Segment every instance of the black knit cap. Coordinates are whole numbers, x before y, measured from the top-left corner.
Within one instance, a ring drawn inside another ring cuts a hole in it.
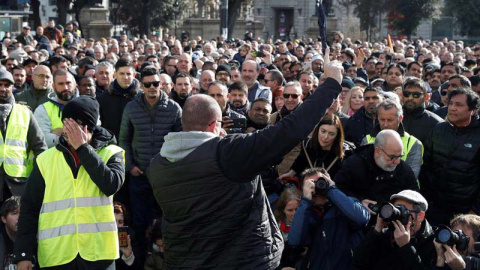
[[[66,104],[62,112],[62,123],[65,118],[71,118],[76,121],[83,126],[87,126],[88,130],[92,131],[96,125],[99,117],[99,103],[93,97],[87,96],[81,96],[76,98],[75,98]]]
[[[222,64],[217,67],[216,73],[215,76],[218,72],[222,71],[226,71],[228,74],[230,78],[232,76],[231,71],[232,73],[230,66],[226,64]]]

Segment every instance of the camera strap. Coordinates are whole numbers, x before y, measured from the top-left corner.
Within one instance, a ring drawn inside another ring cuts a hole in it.
[[[310,166],[310,168],[314,168],[316,165],[316,161],[315,164],[312,164],[311,160],[308,154],[306,148],[305,143],[306,142],[302,143],[302,148],[304,152]],[[329,165],[327,168],[325,168],[323,162],[322,164],[322,168],[323,168],[328,172],[329,170],[335,163],[339,158],[338,155]]]

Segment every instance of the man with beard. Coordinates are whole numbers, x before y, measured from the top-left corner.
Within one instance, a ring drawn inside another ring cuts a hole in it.
[[[425,102],[426,106],[426,109],[432,112],[440,107],[438,103],[434,100],[434,96],[436,96],[435,100],[436,99],[441,100],[440,96],[441,96],[440,90],[441,82],[440,77],[441,79],[441,73],[440,69],[436,69],[430,71],[426,73],[424,81],[428,82],[427,87],[427,92],[429,92],[428,89],[430,89],[429,100]]]
[[[241,74],[243,82],[245,82],[248,88],[248,100],[251,102],[260,97],[267,98],[271,103],[272,99],[272,93],[268,87],[265,87],[260,84],[257,79],[260,71],[260,67],[255,61],[251,60],[246,60],[243,64],[241,70]]]
[[[174,79],[174,91],[171,92],[171,96],[173,100],[179,104],[182,108],[187,98],[192,95],[192,89],[191,80],[189,76],[187,74],[183,73],[179,73]]]
[[[226,64],[222,64],[217,67],[215,75],[215,79],[218,80],[222,81],[225,85],[229,86],[230,85],[231,77],[232,77],[231,70],[230,66]]]
[[[341,190],[348,196],[352,196],[358,198],[366,208],[371,203],[388,201],[392,195],[406,189],[418,191],[419,189],[416,178],[411,168],[401,159],[404,155],[403,143],[399,134],[393,130],[387,129],[379,132],[376,137],[374,144],[369,144],[358,148],[354,154],[343,161],[341,169],[336,175],[334,181],[337,187]],[[369,210],[371,214],[376,215],[373,211]]]
[[[28,83],[26,83],[26,69],[20,66],[14,66],[12,70],[12,74],[15,82],[14,84],[14,88],[13,93],[15,94],[22,91],[29,89],[30,89],[30,87]]]
[[[32,112],[25,105],[16,104],[12,94],[14,81],[12,75],[4,69],[0,69],[0,124],[1,138],[4,143],[3,148],[0,154],[0,160],[4,160],[0,165],[0,201],[13,195],[18,196],[22,195],[25,186],[26,180],[30,173],[33,166],[33,161],[32,150],[35,157],[47,149],[43,135]]]
[[[127,104],[123,113],[119,142],[120,146],[125,150],[126,172],[130,174],[130,179],[128,187],[130,194],[130,209],[133,213],[132,224],[136,233],[138,246],[140,252],[135,252],[135,260],[144,261],[146,253],[144,252],[147,248],[147,241],[145,237],[145,232],[148,227],[161,211],[155,201],[152,190],[147,177],[144,173],[150,165],[150,161],[160,150],[164,142],[164,138],[170,131],[177,132],[181,131],[181,119],[182,111],[179,105],[173,101],[169,99],[167,94],[160,89],[160,80],[158,70],[153,66],[146,66],[141,73],[141,87],[143,91],[135,96],[134,100]]]
[[[50,69],[46,66],[40,65],[35,68],[33,75],[33,88],[20,92],[15,95],[15,100],[19,103],[28,106],[33,111],[40,105],[49,100],[49,98],[53,92],[51,88],[51,81],[52,75]]]
[[[242,82],[233,82],[229,87],[229,93],[230,91],[229,100],[229,104],[232,110],[244,116],[247,116],[247,112],[249,107],[248,94],[248,89],[246,84]]]
[[[245,127],[233,127],[233,119],[244,119],[246,117],[232,110],[231,109],[228,103],[228,90],[227,86],[222,83],[224,82],[219,81],[215,81],[210,84],[208,89],[207,94],[216,100],[220,107],[222,112],[222,126],[228,134],[243,133]]]
[[[270,120],[271,124],[274,125],[279,122],[285,117],[298,108],[302,103],[302,99],[303,97],[302,92],[302,88],[299,82],[293,81],[286,84],[283,95],[285,103],[281,110],[276,112],[271,115]],[[293,163],[299,154],[301,149],[301,144],[299,144],[284,156],[282,161],[278,165],[278,174],[283,175],[289,171]]]
[[[346,122],[344,130],[345,132],[345,140],[352,142],[358,147],[365,136],[371,132],[374,126],[376,117],[376,107],[379,103],[383,101],[383,93],[380,88],[376,87],[367,87],[364,91],[364,106],[357,111],[354,115],[349,118]]]
[[[419,139],[424,145],[434,126],[439,123],[444,122],[442,118],[432,112],[426,110],[426,104],[432,94],[427,92],[427,86],[423,80],[416,78],[408,78],[404,83],[402,87],[403,93],[403,112],[404,110],[403,126],[406,132]]]
[[[63,132],[63,123],[61,120],[62,111],[64,106],[71,100],[72,100],[76,93],[76,85],[75,80],[72,74],[65,70],[59,69],[53,74],[55,98],[54,96],[48,101],[39,106],[35,111],[34,115],[38,123],[40,128],[45,135],[45,140],[47,144],[48,148],[55,146]]]

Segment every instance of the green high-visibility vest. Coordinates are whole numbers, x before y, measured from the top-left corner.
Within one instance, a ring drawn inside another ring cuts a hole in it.
[[[78,253],[86,261],[111,260],[117,259],[119,255],[117,228],[113,208],[113,196],[106,196],[91,179],[84,167],[80,166],[76,179],[61,152],[54,147],[44,152],[37,157],[37,164],[45,182],[45,187],[43,203],[40,211],[38,227],[38,260],[41,267],[48,267],[62,265],[74,260]],[[119,146],[110,145],[97,151],[100,158],[105,162],[115,154],[120,152],[125,153]]]

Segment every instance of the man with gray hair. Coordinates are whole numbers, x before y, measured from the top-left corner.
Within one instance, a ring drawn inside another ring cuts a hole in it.
[[[164,264],[169,269],[189,268],[201,266],[205,268],[231,269],[240,267],[244,269],[276,269],[279,265],[284,243],[258,175],[264,169],[290,150],[309,134],[341,91],[341,67],[339,63],[327,63],[325,72],[328,78],[322,86],[298,109],[276,125],[253,133],[229,136],[225,137],[225,131],[221,128],[222,112],[216,101],[207,95],[194,95],[187,99],[184,106],[182,117],[183,132],[170,132],[165,138],[165,142],[159,154],[153,159],[147,172],[157,201],[164,212],[162,228],[164,247]]]
[[[375,142],[376,135],[382,130],[390,129],[391,130],[397,131],[401,138],[403,144],[404,154],[401,159],[407,163],[410,166],[414,173],[416,178],[418,178],[422,162],[423,154],[423,145],[419,140],[405,131],[402,123],[403,117],[403,111],[401,105],[395,101],[390,99],[387,99],[377,105],[376,113],[378,124],[373,129],[362,141],[361,145],[363,145]]]
[[[341,169],[336,175],[334,181],[339,189],[349,196],[357,197],[366,208],[371,203],[375,204],[378,202],[388,201],[391,195],[405,189],[419,190],[418,184],[415,176],[411,168],[401,159],[404,155],[404,149],[401,137],[397,132],[391,129],[385,129],[376,134],[375,143],[362,146],[351,156],[343,161]],[[370,214],[377,215],[372,210]]]
[[[110,85],[114,78],[114,69],[113,65],[109,62],[108,61],[104,61],[95,66],[96,91],[96,96],[107,91],[108,90]]]

